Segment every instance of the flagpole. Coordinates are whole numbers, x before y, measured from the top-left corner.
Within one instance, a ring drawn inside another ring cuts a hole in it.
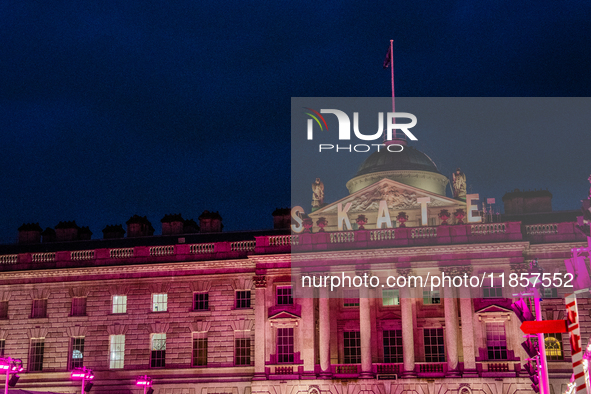
[[[393,40],[390,40],[390,56],[391,62],[390,67],[391,65],[391,79],[392,101],[392,113],[395,113],[395,99],[394,78],[394,68],[393,47]],[[394,130],[394,134],[393,138],[396,139],[396,134],[397,130],[395,128]],[[393,123],[396,123],[396,119],[394,117],[393,119]]]

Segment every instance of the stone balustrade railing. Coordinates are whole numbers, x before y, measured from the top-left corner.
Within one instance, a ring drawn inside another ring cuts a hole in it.
[[[166,256],[173,255],[174,253],[174,246],[172,245],[166,245],[164,246],[157,246],[151,247],[149,248],[149,252],[150,256]]]
[[[249,252],[254,251],[256,245],[256,241],[241,241],[237,242],[232,242],[230,247],[232,252]]]
[[[506,228],[505,223],[489,223],[487,224],[479,224],[471,225],[471,234],[474,235],[501,234],[506,232]]]
[[[111,249],[110,252],[110,258],[115,259],[122,259],[129,258],[134,256],[134,248],[118,248],[116,249]]]
[[[558,224],[553,223],[555,224],[544,224],[526,225],[525,227],[527,236],[528,235],[551,234],[557,234],[558,232]]]
[[[95,258],[95,250],[82,250],[80,251],[72,251],[71,254],[71,259],[72,261],[76,261],[91,260]]]
[[[32,255],[32,261],[36,263],[40,263],[53,262],[55,261],[56,252],[49,252],[47,253],[36,253]]]
[[[0,264],[16,264],[18,261],[18,254],[12,254],[10,255],[4,255],[0,256]]]

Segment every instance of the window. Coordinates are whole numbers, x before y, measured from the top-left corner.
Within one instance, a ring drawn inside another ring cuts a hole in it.
[[[294,335],[293,328],[277,328],[277,357],[278,363],[294,363]]]
[[[34,318],[45,318],[46,316],[47,304],[47,299],[37,299],[33,300],[31,317]]]
[[[402,334],[402,330],[384,330],[383,333],[384,359],[384,363],[403,363],[403,353]]]
[[[125,342],[125,335],[110,335],[110,369],[119,369],[124,367]]]
[[[113,314],[126,313],[127,301],[127,296],[125,295],[115,295],[117,296],[113,296],[113,307],[112,312]]]
[[[237,291],[236,294],[236,308],[239,309],[244,309],[251,308],[251,292],[250,290],[246,290],[244,291]]]
[[[356,364],[361,362],[360,331],[347,331],[343,333],[344,335],[344,364]]]
[[[84,341],[84,337],[75,337],[71,339],[71,349],[70,369],[83,368]]]
[[[507,345],[505,329],[504,323],[499,322],[497,323],[486,323],[487,346],[488,352],[488,360],[507,360]]]
[[[0,341],[0,357],[4,357],[5,355],[5,341],[6,340],[2,339]]]
[[[426,305],[440,304],[441,302],[439,292],[438,290],[431,291],[427,290],[423,291],[423,304]]]
[[[562,349],[562,333],[552,333],[550,334],[544,334],[544,338],[547,360],[550,361],[560,361],[564,360],[564,357]]]
[[[152,311],[155,312],[163,312],[167,311],[167,294],[152,294]]]
[[[43,367],[44,343],[44,338],[39,338],[37,339],[31,339],[30,347],[29,362],[29,366],[28,370],[31,372],[38,372],[42,371]]]
[[[166,333],[158,333],[156,334],[152,334],[151,343],[151,368],[165,367],[165,362],[166,340]]]
[[[558,298],[558,293],[556,288],[548,287],[542,287],[542,298]]]
[[[0,319],[8,319],[8,301],[1,301],[0,304]]]
[[[250,338],[235,338],[235,365],[251,365],[251,342]]]
[[[385,306],[390,306],[399,305],[400,303],[399,294],[399,290],[397,289],[390,289],[386,290],[382,290],[382,305]]]
[[[493,283],[494,287],[486,286],[483,287],[483,298],[501,298],[503,297],[502,292],[502,288],[500,284],[497,284]]]
[[[276,291],[277,299],[277,305],[292,305],[293,303],[292,292],[291,286],[280,286],[282,287],[277,287]]]
[[[71,312],[71,316],[86,316],[86,297],[73,297],[72,300]]]
[[[444,343],[443,328],[435,328],[431,329],[424,329],[425,362],[445,362],[445,352]]]
[[[206,333],[193,333],[193,345],[192,366],[206,366],[207,364],[208,341]]]
[[[343,306],[346,307],[358,307],[359,305],[359,291],[357,290],[343,290]]]
[[[192,308],[196,311],[200,311],[209,310],[208,299],[208,293],[194,293],[194,308]]]

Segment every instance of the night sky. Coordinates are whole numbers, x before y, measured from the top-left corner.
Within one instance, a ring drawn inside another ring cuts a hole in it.
[[[95,238],[103,237],[101,231],[107,224],[122,224],[134,214],[147,215],[159,234],[161,217],[169,213],[181,213],[185,219],[196,218],[205,210],[220,211],[227,231],[270,228],[274,208],[290,206],[290,97],[385,97],[390,95],[390,73],[381,67],[389,42],[393,38],[397,96],[405,97],[587,97],[591,87],[591,4],[587,1],[443,1],[307,2],[261,1],[207,2],[178,0],[169,2],[0,1],[0,243],[15,242],[19,225],[38,221],[43,228],[53,227],[61,220],[75,220],[79,226],[90,226]],[[554,209],[577,209],[589,188],[591,138],[588,124],[569,131],[558,124],[554,133],[518,130],[519,138],[507,141],[509,154],[491,135],[447,136],[458,153],[453,164],[438,162],[436,141],[427,138],[416,145],[447,171],[461,165],[475,193],[487,188],[486,181],[494,178],[498,197],[515,188],[548,188],[554,195]],[[492,168],[486,158],[505,155],[506,169]],[[462,155],[475,149],[478,154]]]

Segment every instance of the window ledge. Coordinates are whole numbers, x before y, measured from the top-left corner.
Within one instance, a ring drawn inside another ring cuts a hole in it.
[[[189,312],[189,316],[211,316],[212,312],[211,310],[207,310],[199,311],[190,310]]]

